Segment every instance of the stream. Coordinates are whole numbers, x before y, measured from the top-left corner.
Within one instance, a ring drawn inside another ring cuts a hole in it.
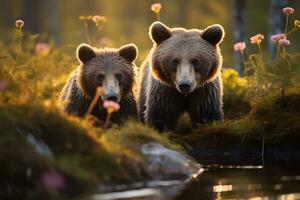
[[[90,199],[97,200],[124,199],[129,200],[211,200],[215,199],[218,200],[222,199],[231,200],[237,199],[260,200],[295,200],[300,199],[300,169],[298,164],[292,163],[279,163],[275,164],[268,164],[264,167],[260,165],[227,165],[207,164],[203,166],[203,172],[186,184],[182,182],[170,181],[148,184],[147,186],[140,189],[128,190],[123,191],[98,195],[92,195]]]

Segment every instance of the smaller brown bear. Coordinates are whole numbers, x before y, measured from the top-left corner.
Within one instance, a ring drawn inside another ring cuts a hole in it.
[[[119,102],[120,106],[120,110],[112,115],[111,121],[114,123],[121,124],[125,120],[131,118],[137,118],[137,106],[133,91],[133,87],[135,83],[135,72],[136,67],[133,62],[137,56],[138,51],[136,46],[133,44],[129,44],[116,49],[109,48],[99,49],[94,48],[86,44],[81,44],[77,49],[77,57],[81,64],[77,68],[71,75],[61,92],[60,101],[61,101],[65,112],[82,117],[85,115],[95,95],[97,87],[102,86],[104,91],[103,95],[98,101],[91,114],[98,118],[100,121],[104,121],[107,115],[106,111],[103,107],[103,101],[108,100]]]

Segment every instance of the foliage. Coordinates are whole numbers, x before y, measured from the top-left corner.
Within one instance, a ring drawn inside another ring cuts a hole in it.
[[[151,178],[147,173],[145,166],[145,161],[142,155],[138,153],[141,145],[147,142],[159,142],[167,147],[179,150],[179,146],[174,144],[169,141],[168,136],[159,134],[154,130],[136,122],[129,122],[123,127],[115,127],[106,131],[100,129],[95,127],[91,127],[88,121],[65,115],[53,104],[49,104],[43,106],[23,104],[8,104],[0,106],[0,126],[2,130],[0,137],[0,158],[1,168],[0,173],[2,178],[0,182],[1,185],[8,184],[13,185],[14,197],[24,194],[25,191],[32,193],[33,197],[47,194],[56,195],[69,195],[94,191],[99,184],[132,182]],[[42,177],[50,172],[54,172],[61,176],[65,184],[61,188],[54,190],[47,188],[43,182]]]
[[[222,70],[222,71],[223,84],[224,94],[229,95],[235,95],[242,96],[246,94],[247,88],[247,79],[239,76],[237,72],[233,69],[226,69],[226,68]]]
[[[244,63],[245,67],[245,73],[248,77],[247,76],[249,88],[248,96],[252,97],[257,96],[261,97],[265,97],[267,93],[271,91],[273,92],[280,91],[281,96],[284,97],[287,87],[292,86],[295,81],[299,76],[299,65],[296,60],[299,60],[299,54],[292,54],[288,53],[287,48],[291,43],[288,39],[288,36],[292,33],[300,30],[299,24],[299,20],[295,20],[293,26],[289,31],[289,19],[290,15],[294,13],[294,9],[290,7],[283,8],[283,12],[286,16],[286,27],[284,33],[279,33],[274,35],[270,38],[273,42],[277,44],[277,53],[274,59],[266,61],[263,53],[261,45],[264,39],[264,35],[260,34],[255,35],[250,38],[252,44],[257,45],[259,52],[258,54],[251,54],[247,60],[245,58],[244,51],[246,47],[245,42],[239,42],[234,45],[234,50],[239,52],[243,58]]]
[[[286,147],[298,147],[299,143],[298,142],[300,138],[300,127],[299,123],[300,117],[300,92],[298,88],[292,92],[289,92],[285,97],[277,96],[269,97],[252,103],[252,111],[239,119],[231,120],[227,120],[224,122],[218,122],[210,124],[202,125],[197,129],[192,132],[192,134],[187,135],[182,139],[192,147],[196,146],[217,147],[222,149],[224,147],[233,147],[234,145],[251,146],[255,145],[259,142],[261,142],[264,136],[267,144],[280,146],[281,148]]]
[[[75,47],[71,46],[56,48],[50,44],[40,43],[41,37],[25,33],[19,34],[20,30],[12,36],[14,43],[8,47],[0,43],[0,126],[2,130],[0,136],[0,163],[1,185],[12,185],[15,198],[23,197],[26,191],[29,197],[38,198],[46,194],[56,196],[69,196],[73,194],[86,193],[96,190],[99,184],[133,182],[151,178],[145,169],[145,161],[141,154],[136,157],[140,146],[143,142],[152,141],[160,142],[166,146],[172,148],[179,149],[178,145],[171,143],[168,138],[141,124],[134,122],[129,122],[123,127],[117,127],[107,130],[91,126],[90,121],[66,115],[59,108],[58,96],[70,73],[76,66]],[[57,185],[55,189],[52,183],[47,183],[48,178],[53,181],[54,178],[59,179],[62,185]],[[116,105],[110,103],[105,106],[113,112],[117,111]],[[19,39],[22,39],[21,53],[19,46]],[[41,150],[42,145],[45,149]]]

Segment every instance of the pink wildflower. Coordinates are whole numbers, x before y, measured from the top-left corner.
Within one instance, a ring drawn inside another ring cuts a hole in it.
[[[22,20],[16,20],[15,24],[16,28],[21,29],[22,29],[22,28],[24,25],[24,21]]]
[[[8,84],[7,83],[5,80],[0,80],[0,91],[1,91],[5,90]]]
[[[107,112],[110,113],[112,113],[117,111],[121,108],[120,107],[119,103],[112,101],[104,101],[103,106],[106,110],[107,108]]]
[[[46,43],[37,43],[35,47],[35,52],[40,55],[45,56],[47,56],[49,54],[50,50],[50,46]]]
[[[271,40],[274,42],[278,42],[280,39],[284,39],[285,38],[285,34],[281,33],[279,33],[271,36]]]
[[[234,50],[237,51],[243,51],[246,47],[246,43],[244,42],[236,42],[238,43],[234,44]]]
[[[284,46],[289,46],[290,45],[290,41],[286,39],[281,39],[277,42],[281,45]]]
[[[92,17],[92,21],[97,25],[95,26],[98,26],[106,22],[107,22],[107,18],[103,16],[96,15]]]
[[[283,7],[283,11],[282,9],[283,13],[288,14],[286,15],[293,14],[294,13],[294,9],[290,7],[285,7],[284,9]]]
[[[52,170],[43,174],[41,178],[42,185],[47,189],[52,189],[56,190],[61,189],[63,188],[65,184],[65,180],[64,180],[63,176],[56,172]]]
[[[258,34],[253,36],[250,38],[252,44],[260,44],[264,38],[264,36],[262,34]]]

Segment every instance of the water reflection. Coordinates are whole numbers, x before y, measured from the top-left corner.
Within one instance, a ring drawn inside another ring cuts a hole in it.
[[[220,200],[289,200],[300,200],[300,169],[298,164],[284,166],[272,165],[263,167],[260,165],[241,165],[206,165],[203,172],[189,184],[185,186],[182,182],[178,181],[153,182],[136,184],[136,189],[130,190],[124,189],[118,192],[109,193],[105,194],[93,195],[88,199],[97,200],[110,200],[114,199],[139,200]]]
[[[263,167],[259,166],[253,166],[249,165],[245,166],[236,166],[232,165],[228,166],[224,165],[207,165],[204,172],[184,189],[181,193],[174,198],[176,200],[208,200],[223,199],[230,200],[238,199],[257,200],[296,200],[300,199],[300,169],[297,165],[280,167],[275,165]]]

